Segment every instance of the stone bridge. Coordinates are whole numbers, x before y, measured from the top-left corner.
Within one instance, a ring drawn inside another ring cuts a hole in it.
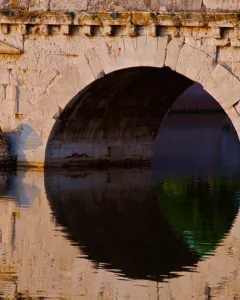
[[[196,81],[221,105],[232,122],[240,137],[240,28],[239,1],[209,0],[204,1],[192,0],[179,1],[151,0],[130,1],[126,0],[107,1],[87,0],[79,1],[37,0],[2,0],[0,4],[0,125],[11,141],[12,153],[17,156],[18,164],[41,166],[77,162],[92,162],[101,160],[114,161],[142,160],[151,158],[153,154],[152,145],[165,114],[179,95]]]

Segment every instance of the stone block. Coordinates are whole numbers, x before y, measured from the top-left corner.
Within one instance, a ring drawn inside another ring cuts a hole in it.
[[[211,80],[209,80],[205,83],[204,87],[221,105],[224,109],[228,109],[239,101],[240,97],[240,81],[232,74],[225,68],[221,65],[217,64],[211,74]]]
[[[1,24],[0,27],[0,33],[4,35],[7,35],[9,32],[9,25],[7,24]]]
[[[17,97],[17,86],[13,85],[7,85],[6,90],[6,98],[11,100],[16,101]]]
[[[141,66],[153,66],[153,65],[154,54],[157,50],[158,43],[157,45],[158,40],[154,37],[146,36],[140,36],[136,38],[137,53],[139,61]]]
[[[197,81],[199,73],[204,65],[205,61],[207,60],[208,56],[207,54],[200,50],[196,49],[196,50],[189,59],[189,62],[188,67],[186,71],[185,76],[194,81]]]
[[[231,0],[233,1],[226,0],[222,0],[222,10],[225,12],[237,11],[239,9],[238,5],[239,7],[239,0]]]
[[[148,6],[147,7],[147,2],[143,0],[118,0],[112,1],[114,0],[89,0],[88,3],[88,10],[91,11],[132,11],[132,10],[136,11],[140,11],[147,10]]]
[[[185,44],[182,48],[179,55],[176,67],[176,72],[180,73],[180,74],[184,75],[187,73],[187,69],[189,68],[191,57],[195,55],[196,49],[193,47]]]
[[[207,28],[197,27],[192,30],[192,36],[195,37],[203,38],[210,37],[220,38],[221,37],[220,28]]]
[[[204,86],[208,81],[211,76],[211,74],[213,71],[217,63],[215,61],[212,57],[208,56],[204,62],[199,73],[197,74],[196,81],[197,82]]]
[[[85,52],[85,55],[88,61],[95,78],[99,78],[103,72],[104,71],[101,65],[99,58],[95,49],[96,48],[93,48]]]
[[[231,39],[231,46],[234,47],[240,47],[240,39],[234,38],[236,39]]]
[[[240,60],[240,52],[238,48],[234,47],[219,47],[218,55],[217,58],[219,62],[239,62]]]
[[[49,10],[49,3],[51,3],[51,1],[47,0],[29,0],[29,10],[32,11],[45,11]]]
[[[197,27],[180,27],[179,30],[179,35],[181,36],[188,37],[201,38],[205,38],[209,37],[209,38],[213,37],[215,38],[219,38],[221,37],[220,28],[215,28]]]
[[[90,26],[84,25],[86,26],[82,26],[82,34],[86,35],[87,36],[91,36],[92,34],[91,30],[91,26]]]
[[[202,38],[201,40],[202,46],[225,46],[230,45],[230,40],[227,38]]]
[[[69,35],[69,25],[61,25],[60,32],[61,34],[65,35]]]
[[[119,69],[131,67],[136,67],[140,66],[140,63],[139,56],[137,53],[137,45],[136,38],[127,37],[123,37],[122,39],[123,43],[123,47],[120,46],[119,48],[121,48],[120,55],[116,57],[116,61],[115,65],[116,69]]]
[[[106,39],[104,39],[103,43],[101,43],[95,44],[95,50],[103,71],[105,74],[109,73],[113,71],[112,58],[111,52],[112,50],[113,45],[110,43],[109,45],[106,41]]]
[[[184,37],[192,37],[193,35],[193,28],[189,27],[180,27],[179,30],[179,36]]]
[[[183,38],[176,38],[172,40],[171,40],[167,46],[167,54],[166,56],[165,65],[169,67],[173,70],[177,69],[176,68],[177,63],[180,52],[183,46]]]
[[[28,10],[29,6],[29,0],[10,0],[9,3],[9,8],[13,9],[24,10]]]
[[[203,3],[208,11],[222,11],[223,9],[223,1],[226,1],[224,0],[203,0]]]
[[[169,38],[170,37],[157,37],[157,48],[154,53],[153,56],[153,66],[155,67],[159,67],[159,68],[164,66],[167,50],[167,46]]]
[[[53,105],[58,103],[59,107],[64,108],[67,103],[80,91],[85,87],[85,85],[80,75],[76,66],[77,65],[70,65],[66,67],[66,68],[61,74],[57,76],[52,84],[48,87],[47,92],[50,98],[53,102]]]
[[[5,99],[6,97],[6,90],[5,85],[2,85],[1,83],[0,88],[0,99]]]
[[[150,9],[153,10],[161,12],[170,11],[197,11],[201,9],[201,5],[202,1],[198,0],[193,0],[179,1],[159,0],[151,0],[150,3]]]
[[[7,99],[3,99],[2,104],[2,111],[5,115],[9,117],[16,113],[16,101],[13,100],[13,99],[5,98]]]
[[[8,8],[9,6],[9,1],[7,0],[0,0],[0,9]]]
[[[73,12],[80,11],[86,11],[88,7],[88,0],[80,0],[82,1],[77,0],[73,0],[69,1],[65,0],[61,1],[57,0],[51,0],[50,5],[50,10],[57,11],[69,11]]]
[[[9,70],[4,68],[0,68],[0,84],[9,84],[10,82],[10,72]]]
[[[184,40],[186,44],[187,44],[194,47],[199,48],[201,47],[202,42],[200,38],[192,37],[185,37],[185,40]]]
[[[228,64],[229,67],[232,73],[240,80],[240,62],[236,62]]]
[[[78,69],[80,75],[85,84],[86,85],[87,85],[94,81],[95,79],[94,75],[92,71],[88,61],[86,57],[84,55],[80,55],[80,56],[76,61],[76,65]]]
[[[200,48],[201,50],[210,56],[215,60],[216,60],[217,52],[217,46],[203,45]]]
[[[176,71],[194,81],[198,80],[198,76],[208,57],[208,55],[204,52],[191,46],[185,44],[182,49],[180,53],[176,68]]]

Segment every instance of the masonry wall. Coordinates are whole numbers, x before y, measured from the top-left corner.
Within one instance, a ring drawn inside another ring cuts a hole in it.
[[[165,0],[80,0],[82,1],[74,0],[69,1],[65,0],[61,1],[57,0],[0,0],[0,9],[15,9],[37,11],[53,11],[57,10],[68,11],[130,11],[134,10],[141,11],[151,10],[161,12],[172,11],[170,12],[179,11],[216,11],[221,12],[234,11],[238,11],[240,7],[239,1],[237,0],[188,0],[181,1]]]
[[[232,120],[237,131],[240,126],[239,82],[240,72],[240,41],[239,22],[237,14],[222,15],[208,14],[204,16],[200,14],[172,14],[154,15],[147,13],[125,13],[117,15],[105,13],[87,14],[77,13],[73,16],[69,13],[37,12],[9,13],[0,11],[0,112],[1,128],[10,137],[13,154],[18,156],[18,162],[26,162],[43,163],[45,159],[45,152],[50,133],[57,119],[75,96],[93,82],[101,77],[107,79],[106,74],[125,68],[145,66],[160,67],[167,66],[203,85],[210,85],[208,90],[213,91],[212,96],[219,101]],[[211,77],[214,69],[215,78]],[[189,56],[192,61],[189,65]]]

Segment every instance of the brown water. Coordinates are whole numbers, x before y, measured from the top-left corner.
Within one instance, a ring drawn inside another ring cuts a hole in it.
[[[240,299],[240,218],[239,211],[240,189],[240,147],[238,139],[229,122],[223,114],[205,115],[190,115],[172,114],[161,129],[156,142],[156,155],[152,169],[124,169],[73,171],[62,170],[57,172],[17,171],[17,174],[1,172],[0,183],[0,296],[4,299],[131,299]]]

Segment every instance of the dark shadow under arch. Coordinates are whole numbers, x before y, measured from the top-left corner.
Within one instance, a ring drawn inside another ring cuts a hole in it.
[[[153,154],[152,144],[158,132],[159,127],[169,109],[177,97],[194,82],[168,68],[139,67],[120,70],[107,75],[91,84],[78,94],[57,117],[57,120],[49,138],[46,151],[46,166],[80,164],[90,164],[101,161],[115,163],[119,162],[140,161],[151,161]]]

